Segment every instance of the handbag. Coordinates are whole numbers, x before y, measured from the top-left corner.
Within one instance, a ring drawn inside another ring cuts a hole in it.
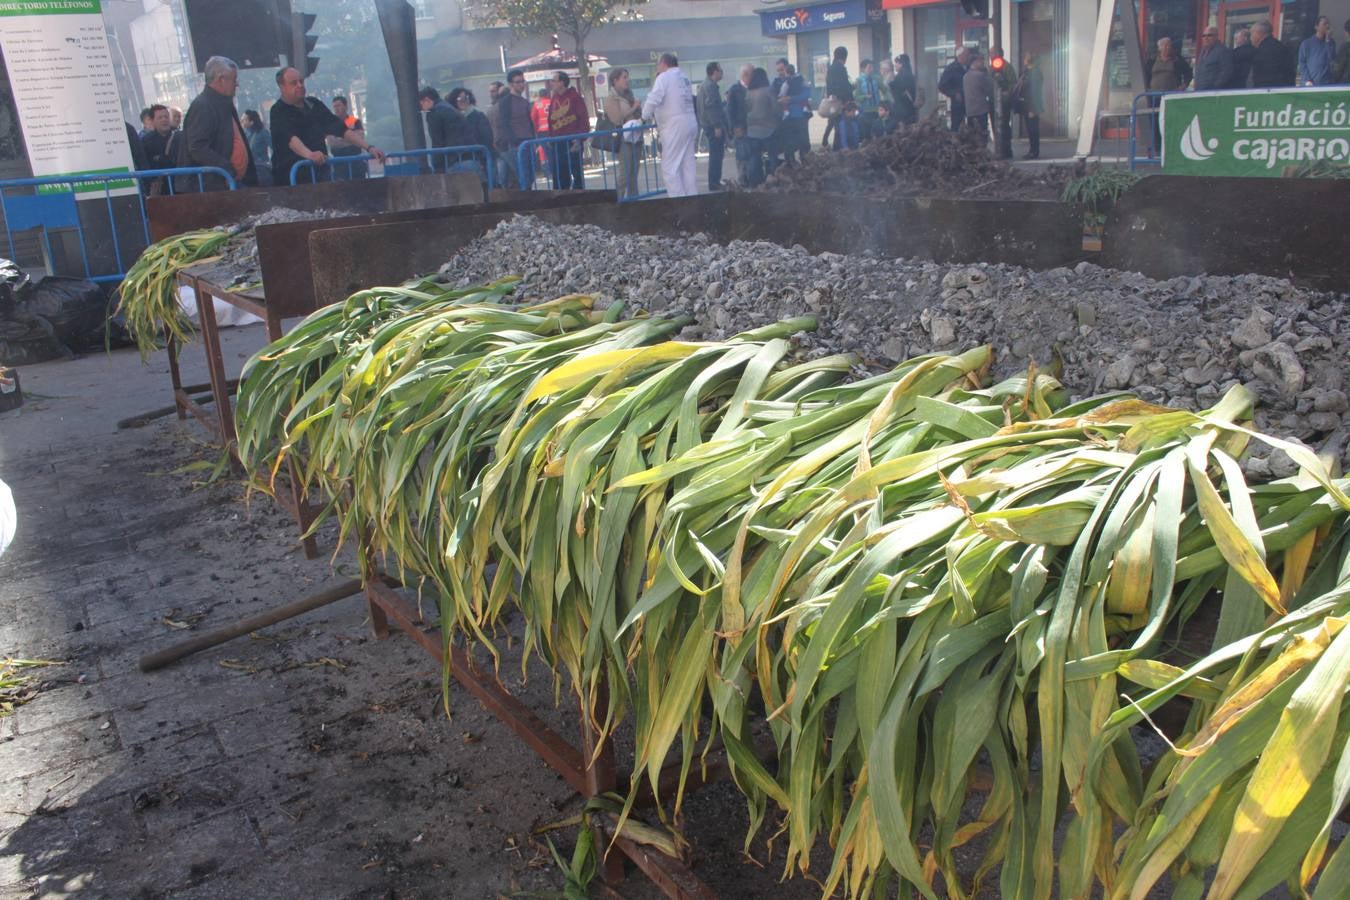
[[[595,125],[595,131],[609,133],[598,134],[591,139],[592,147],[608,153],[618,153],[621,142],[621,137],[618,133],[618,126],[610,120],[605,113],[601,112],[597,118]]]
[[[1015,85],[1010,98],[1010,107],[1013,114],[1021,116],[1026,114],[1029,110],[1026,98],[1024,94],[1025,84],[1025,78],[1023,77],[1018,79]]]
[[[835,118],[842,114],[842,103],[836,98],[832,96],[828,96],[821,100],[817,108],[818,114],[825,118]]]

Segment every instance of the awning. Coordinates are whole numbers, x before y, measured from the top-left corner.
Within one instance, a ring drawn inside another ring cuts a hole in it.
[[[882,8],[887,10],[911,8],[920,6],[935,5],[948,2],[950,0],[882,0]]]

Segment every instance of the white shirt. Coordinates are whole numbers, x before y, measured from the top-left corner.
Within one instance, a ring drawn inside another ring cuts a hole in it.
[[[644,101],[642,111],[644,119],[654,119],[659,128],[665,129],[673,125],[697,128],[694,94],[690,81],[677,66],[666,70],[657,76],[650,91]]]

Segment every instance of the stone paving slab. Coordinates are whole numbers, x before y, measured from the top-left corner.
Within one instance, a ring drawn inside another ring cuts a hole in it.
[[[355,596],[148,674],[136,668],[141,655],[322,589],[356,572],[350,547],[335,555],[332,525],[320,531],[321,559],[304,560],[293,523],[271,500],[227,479],[202,487],[203,471],[183,467],[218,458],[196,425],[169,419],[119,433],[114,421],[169,400],[162,366],[141,367],[133,352],[28,368],[24,387],[52,398],[0,418],[0,475],[13,490],[21,515],[18,538],[0,561],[0,654],[52,658],[61,664],[36,671],[43,688],[32,702],[0,721],[0,898],[358,898],[557,896],[564,881],[536,828],[580,812],[573,792],[505,727],[456,686],[446,719],[436,664],[405,635],[373,639],[362,600]],[[745,818],[740,798],[726,788],[709,801],[697,836],[700,858],[715,865],[704,877],[732,888],[722,896],[815,897],[819,888],[804,879],[778,885],[776,865],[761,869],[740,857]],[[500,680],[564,737],[575,740],[578,727],[564,690],[562,708],[555,708],[552,678],[537,661],[524,681],[516,651],[503,653]],[[651,884],[636,875],[617,894],[635,900],[657,896]],[[260,332],[241,329],[224,337],[232,348],[257,343]],[[550,834],[564,857],[570,855],[571,830]]]

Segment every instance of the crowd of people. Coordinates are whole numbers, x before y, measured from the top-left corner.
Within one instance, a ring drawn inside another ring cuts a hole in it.
[[[1149,92],[1206,91],[1251,88],[1309,87],[1350,83],[1350,19],[1344,25],[1346,39],[1338,49],[1331,35],[1332,27],[1329,17],[1323,15],[1316,20],[1314,33],[1300,43],[1296,52],[1274,36],[1270,21],[1262,21],[1234,32],[1233,46],[1226,46],[1217,26],[1210,25],[1203,31],[1199,49],[1192,64],[1181,54],[1171,37],[1159,38],[1155,53],[1145,63],[1145,79]],[[1161,152],[1161,124],[1158,116],[1152,115],[1153,150]]]
[[[786,58],[776,61],[772,79],[766,69],[746,63],[724,92],[722,64],[710,61],[697,91],[672,52],[660,56],[651,90],[639,101],[626,68],[608,70],[609,91],[593,122],[586,100],[567,72],[557,71],[532,100],[524,71],[515,68],[489,86],[488,107],[481,111],[472,90],[458,86],[444,98],[431,86],[418,92],[427,148],[487,148],[432,155],[432,170],[476,172],[486,184],[489,166],[496,184],[530,185],[542,171],[556,190],[585,189],[586,142],[615,159],[618,196],[634,197],[649,187],[639,184],[647,148],[644,124],[656,123],[662,172],[668,196],[696,194],[695,152],[702,137],[708,149],[707,190],[727,188],[724,161],[728,149],[735,155],[737,184],[748,188],[760,184],[780,166],[797,164],[812,151],[809,120],[818,115],[825,121],[821,150],[846,151],[916,124],[927,103],[908,54],[882,61],[862,60],[856,78],[849,76],[847,48],[837,47],[827,70],[822,101],[813,104],[811,87]],[[206,87],[184,112],[159,103],[142,110],[140,131],[127,127],[136,168],[212,167],[226,170],[241,185],[286,184],[297,161],[313,163],[300,177],[307,181],[366,177],[366,155],[382,162],[385,154],[366,140],[364,126],[343,96],[332,97],[331,107],[306,93],[303,75],[289,66],[276,73],[278,96],[265,123],[258,110],[235,111],[238,66],[226,57],[212,57],[204,68]],[[1185,59],[1171,38],[1163,37],[1145,64],[1144,80],[1150,93],[1350,83],[1350,21],[1345,22],[1346,41],[1338,48],[1324,15],[1295,52],[1273,36],[1269,21],[1236,31],[1230,48],[1214,25],[1205,29],[1194,61]],[[1024,54],[1019,72],[996,46],[985,56],[978,48],[962,46],[939,75],[936,89],[946,100],[951,130],[968,129],[992,141],[998,158],[1013,157],[1013,121],[1020,118],[1029,160],[1039,158],[1044,82],[1034,54]],[[166,178],[146,179],[147,194],[168,191]],[[205,187],[224,187],[223,178],[202,175]],[[1160,126],[1154,116],[1154,147],[1160,146]],[[533,140],[535,151],[521,155],[520,146]]]

